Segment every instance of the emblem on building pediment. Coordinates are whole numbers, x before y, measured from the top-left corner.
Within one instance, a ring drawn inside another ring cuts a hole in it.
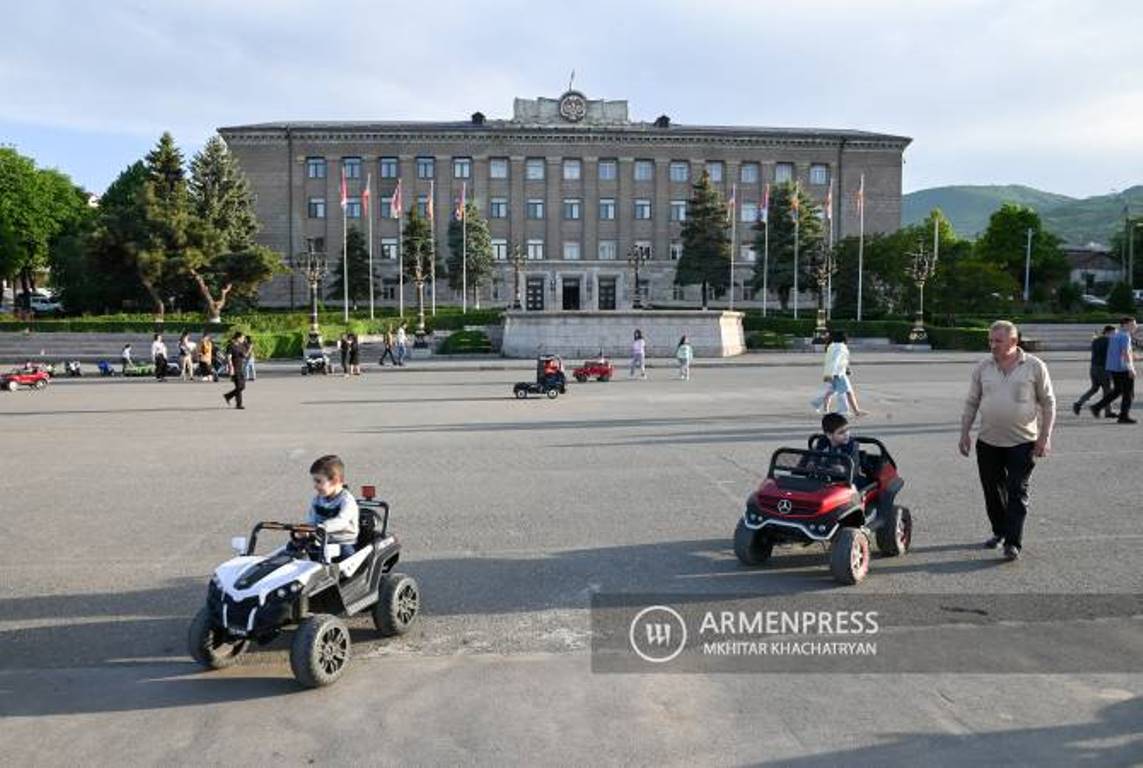
[[[566,120],[570,122],[579,122],[583,120],[587,112],[587,103],[585,98],[581,93],[574,91],[569,91],[560,98],[559,105],[559,114]]]

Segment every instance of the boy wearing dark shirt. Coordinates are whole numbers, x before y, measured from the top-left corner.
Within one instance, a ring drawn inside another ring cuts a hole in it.
[[[1110,377],[1106,369],[1106,362],[1109,342],[1116,329],[1111,325],[1105,325],[1101,334],[1092,340],[1089,373],[1091,386],[1072,406],[1073,412],[1078,416],[1084,404],[1098,392],[1102,392],[1102,396],[1106,398],[1110,391]],[[1111,418],[1115,416],[1109,405],[1104,408],[1103,414],[1105,418]]]

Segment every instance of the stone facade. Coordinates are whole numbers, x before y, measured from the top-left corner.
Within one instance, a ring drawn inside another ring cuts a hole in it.
[[[494,243],[534,247],[521,272],[521,295],[528,310],[631,308],[635,296],[633,271],[626,258],[633,245],[650,245],[651,258],[639,271],[650,301],[657,306],[694,306],[700,298],[698,285],[675,291],[673,250],[679,250],[681,223],[671,219],[672,203],[688,200],[693,182],[711,163],[722,172],[716,185],[726,197],[735,183],[740,205],[757,205],[779,171],[789,169],[807,193],[823,201],[832,185],[836,239],[858,232],[856,193],[864,174],[866,233],[891,231],[900,227],[902,154],[910,138],[852,130],[796,129],[676,125],[664,116],[650,123],[629,120],[625,101],[590,100],[574,90],[557,99],[516,100],[512,120],[488,120],[478,113],[465,122],[290,122],[227,127],[218,129],[250,179],[256,196],[262,243],[285,254],[301,252],[312,237],[328,254],[339,254],[342,229],[339,186],[342,163],[348,157],[361,174],[348,180],[349,199],[358,200],[368,175],[372,176],[372,216],[378,299],[382,305],[396,305],[397,264],[391,244],[398,238],[398,221],[382,217],[382,203],[401,179],[406,210],[434,185],[435,230],[440,248],[447,248],[447,228],[463,183],[488,222]],[[748,287],[754,267],[749,250],[755,234],[739,212],[735,307],[761,305]],[[262,300],[269,305],[304,304],[307,296],[300,278],[284,276],[267,285]],[[482,304],[502,307],[513,300],[514,268],[506,260],[498,262],[494,284],[482,291]],[[459,303],[438,274],[437,303]],[[614,219],[601,216],[607,200],[614,201]],[[416,301],[411,283],[405,280],[405,303]],[[349,224],[367,232],[367,220],[350,218]],[[504,217],[492,217],[494,201],[504,205]],[[505,178],[494,178],[493,168],[508,169]],[[542,203],[542,218],[533,215]]]
[[[614,359],[618,369],[630,358],[635,328],[643,332],[647,357],[674,358],[680,337],[686,335],[696,357],[724,357],[742,354],[745,350],[742,312],[727,311],[660,310],[644,311],[618,310],[613,312],[584,311],[567,313],[512,311],[505,313],[502,353],[505,357],[526,358],[542,353],[558,354],[567,358],[592,357],[601,352]]]

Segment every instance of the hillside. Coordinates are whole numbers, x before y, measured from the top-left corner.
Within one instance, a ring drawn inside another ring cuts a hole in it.
[[[1124,196],[1134,216],[1143,213],[1143,185],[1133,187],[1118,195],[1104,195],[1078,199],[1018,185],[996,186],[965,186],[934,187],[903,196],[903,224],[908,225],[924,219],[933,208],[940,208],[950,220],[958,233],[972,238],[986,228],[989,216],[1005,202],[1012,202],[1031,207],[1040,213],[1047,227],[1069,243],[1084,244],[1091,241],[1108,243],[1115,229],[1122,226]]]

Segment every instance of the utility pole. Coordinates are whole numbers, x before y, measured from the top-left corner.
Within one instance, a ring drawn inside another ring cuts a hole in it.
[[[1025,273],[1023,299],[1025,304],[1028,304],[1030,297],[1030,264],[1033,229],[1029,227],[1026,231],[1026,254]]]

